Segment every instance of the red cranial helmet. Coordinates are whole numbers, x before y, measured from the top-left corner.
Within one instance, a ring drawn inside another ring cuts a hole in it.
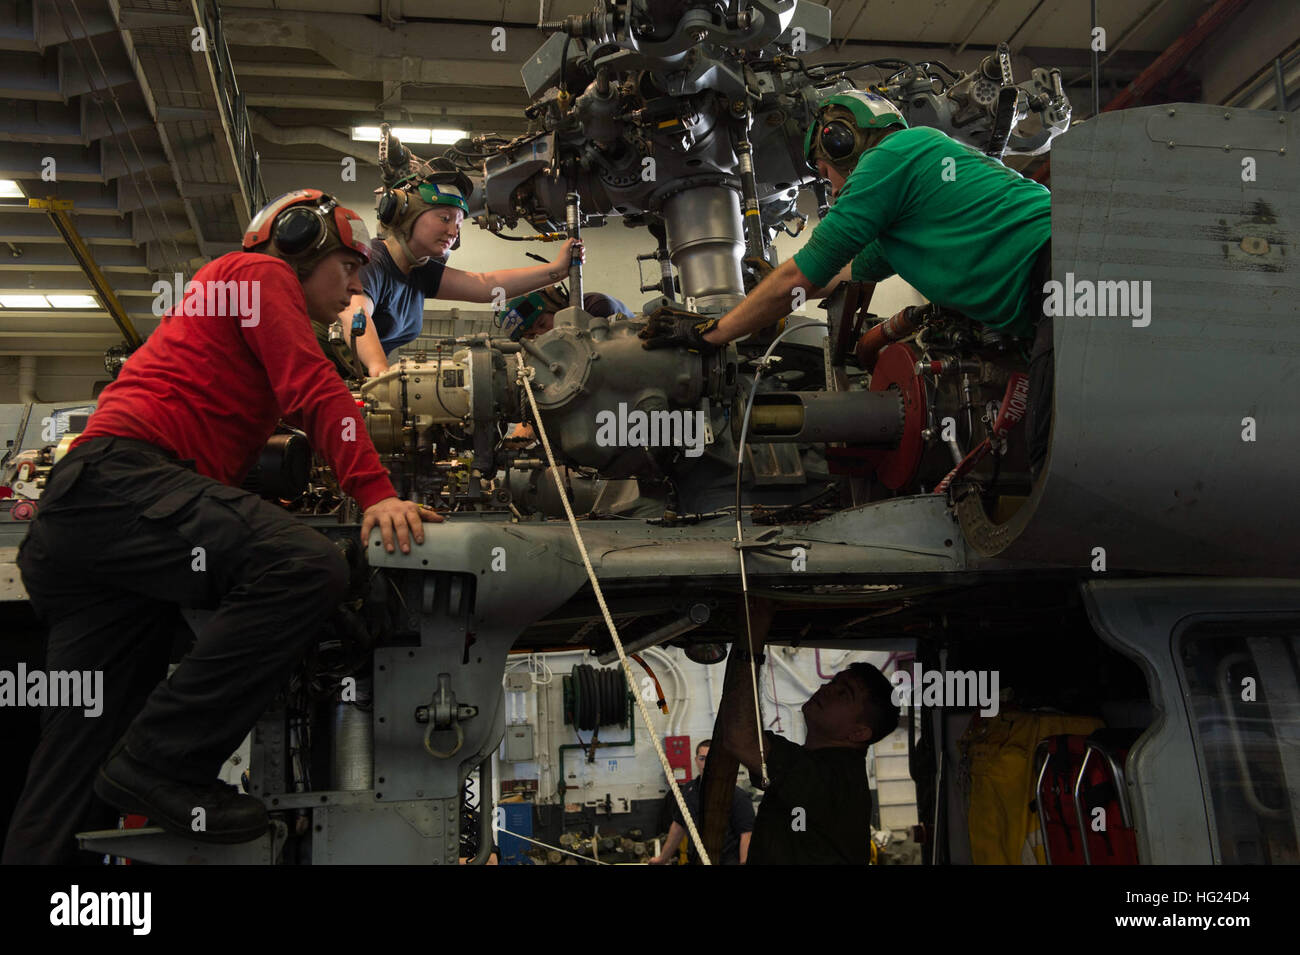
[[[270,255],[288,261],[303,278],[326,256],[340,248],[355,252],[365,263],[370,259],[369,237],[363,222],[357,213],[338,204],[336,199],[316,189],[300,189],[281,196],[266,205],[250,223],[242,241],[243,249]]]

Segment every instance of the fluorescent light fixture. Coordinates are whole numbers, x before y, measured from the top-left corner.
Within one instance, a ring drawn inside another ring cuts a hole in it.
[[[394,127],[391,132],[404,144],[430,144],[430,130],[426,128],[400,127]]]
[[[452,144],[469,136],[466,130],[446,128],[400,127],[394,127],[391,132],[404,144],[410,145],[431,144]],[[365,142],[378,142],[380,137],[380,127],[367,127],[353,127],[351,137],[354,141]]]
[[[0,179],[0,198],[23,198],[24,194],[15,180],[4,179]]]
[[[7,308],[33,309],[51,307],[45,297],[40,295],[0,295],[0,306]]]
[[[82,294],[72,294],[68,295],[50,295],[46,297],[52,307],[65,309],[90,308],[98,308],[99,304],[94,296]]]

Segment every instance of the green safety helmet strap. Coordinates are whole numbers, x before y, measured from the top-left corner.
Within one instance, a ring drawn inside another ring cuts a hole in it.
[[[864,147],[863,132],[890,127],[908,128],[908,124],[894,103],[880,95],[858,90],[851,90],[831,95],[823,100],[805,135],[804,152],[809,164],[815,166],[818,152],[828,161],[842,163],[859,155]],[[843,116],[846,110],[856,128],[850,127]]]

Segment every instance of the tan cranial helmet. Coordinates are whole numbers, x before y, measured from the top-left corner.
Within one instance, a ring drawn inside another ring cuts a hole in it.
[[[420,216],[440,205],[456,207],[468,215],[468,199],[472,191],[472,184],[467,176],[444,159],[425,164],[421,175],[378,190],[376,213],[381,238],[394,237],[410,260],[417,261],[408,246],[414,232],[416,222]]]

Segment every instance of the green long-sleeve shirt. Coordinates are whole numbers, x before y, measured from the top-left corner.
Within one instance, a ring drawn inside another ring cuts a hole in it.
[[[1050,238],[1050,193],[1046,188],[933,128],[919,127],[897,131],[862,155],[831,209],[793,260],[805,276],[820,288],[852,260],[852,279],[875,282],[897,273],[930,301],[960,312],[988,326],[1025,337],[1032,329],[1025,308],[1029,272],[1038,249]]]

